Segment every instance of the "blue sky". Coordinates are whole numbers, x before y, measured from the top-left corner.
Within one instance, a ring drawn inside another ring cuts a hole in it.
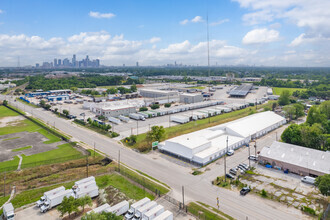
[[[305,0],[288,0],[284,1],[272,0],[189,0],[171,1],[123,0],[119,1],[105,0],[81,1],[9,0],[2,0],[0,4],[0,53],[5,55],[0,57],[0,66],[15,66],[19,55],[22,65],[26,65],[51,61],[54,57],[61,58],[70,57],[74,52],[80,60],[87,54],[92,58],[99,58],[104,65],[134,65],[137,60],[142,65],[161,65],[175,62],[194,65],[207,65],[206,28],[206,17],[208,13],[209,23],[211,65],[257,65],[280,66],[330,66],[330,57],[328,52],[330,48],[330,1],[324,0],[309,1]]]

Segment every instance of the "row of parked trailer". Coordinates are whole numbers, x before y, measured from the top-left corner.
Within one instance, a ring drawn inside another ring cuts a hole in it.
[[[186,113],[178,115],[175,115],[171,116],[170,120],[177,123],[183,124],[188,122],[206,118],[210,117],[224,113],[226,113],[237,110],[245,108],[249,105],[247,104],[226,104],[228,105],[219,106],[215,106],[210,108],[197,110],[190,113]]]
[[[61,204],[64,198],[67,197],[73,197],[76,199],[86,196],[93,198],[99,195],[98,188],[95,181],[95,178],[92,176],[75,182],[74,186],[70,189],[66,190],[64,186],[59,187],[55,189],[45,192],[43,196],[36,202],[36,206],[40,208],[40,212],[44,213],[56,206]]]
[[[111,212],[117,215],[117,216],[124,215],[125,219],[128,220],[173,220],[173,213],[167,210],[164,210],[164,207],[162,205],[158,205],[155,201],[151,201],[150,199],[146,197],[146,198],[140,200],[130,206],[129,205],[128,201],[123,201],[113,206],[111,206],[107,203],[104,204],[88,212],[88,214],[94,212],[94,213]]]

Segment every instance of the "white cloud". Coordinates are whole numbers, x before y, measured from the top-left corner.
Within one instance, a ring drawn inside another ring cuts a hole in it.
[[[321,35],[315,36],[308,36],[307,34],[303,33],[302,33],[292,41],[289,45],[289,46],[294,47],[296,47],[304,44],[317,45],[315,44],[319,45],[324,44],[329,45],[330,41],[330,37],[325,37]]]
[[[187,19],[180,21],[181,26],[182,25],[185,25],[191,22],[192,23],[197,23],[204,22],[203,18],[200,16],[195,16],[195,17],[191,19],[192,20]]]
[[[151,44],[156,43],[161,41],[161,38],[158,37],[154,37],[150,39],[150,43],[153,43]]]
[[[201,16],[198,16],[194,17],[191,21],[191,22],[196,23],[203,22],[203,20]]]
[[[182,21],[181,20],[180,24],[183,25],[187,24],[189,21],[190,20],[186,19]]]
[[[280,39],[279,36],[279,32],[273,29],[269,30],[267,28],[264,28],[260,29],[255,29],[247,33],[243,38],[242,43],[245,44],[253,44],[268,43],[272,42],[277,41]]]
[[[282,25],[278,22],[272,24],[271,25],[270,23],[269,28],[274,29],[278,29],[282,27]]]
[[[116,15],[112,13],[103,13],[90,11],[89,14],[90,17],[97,18],[108,18],[108,19],[113,17]]]
[[[224,19],[214,22],[210,23],[210,26],[214,26],[221,25],[222,24],[231,21],[228,19]]]

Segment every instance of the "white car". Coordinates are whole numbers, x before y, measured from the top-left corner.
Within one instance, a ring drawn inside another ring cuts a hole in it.
[[[234,150],[229,150],[227,153],[228,156],[230,156],[234,154]]]

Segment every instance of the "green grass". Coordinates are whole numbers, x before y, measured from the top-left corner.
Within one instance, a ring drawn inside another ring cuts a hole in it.
[[[201,218],[199,219],[214,220],[225,220],[228,218],[225,218],[215,213],[214,213],[200,205],[199,205],[196,203],[192,202],[188,204],[188,212],[189,212],[195,216]],[[231,219],[233,219],[232,217]]]
[[[172,138],[178,136],[189,133],[199,130],[214,126],[231,121],[247,116],[256,109],[253,107],[249,107],[244,109],[238,110],[228,113],[223,113],[223,114],[200,120],[194,121],[187,123],[165,128],[166,139]],[[151,148],[151,144],[146,140],[146,133],[137,135],[137,143],[133,145],[128,145],[130,144],[125,143],[124,138],[122,141],[126,146],[134,148],[141,149],[145,148],[146,146]],[[271,107],[273,102],[269,102],[262,105],[258,105],[258,109],[265,107]]]
[[[10,196],[8,195],[9,196],[1,197],[0,198],[0,207],[8,200]]]
[[[1,141],[5,141],[12,140],[20,138],[21,137],[15,137],[11,138],[4,139]]]
[[[230,220],[234,220],[234,218],[225,213],[224,213],[221,211],[213,207],[199,201],[196,203],[198,203],[206,207],[211,209],[216,212],[224,216],[228,219]]]
[[[81,157],[84,157],[80,152],[75,149],[69,144],[58,145],[58,149],[56,149],[40,153],[28,156],[22,155],[23,160],[22,163],[22,167],[26,168],[27,167],[33,167],[33,163],[39,163],[38,165],[41,165],[48,164],[53,163],[52,159],[53,160],[60,158],[74,156],[80,157],[78,156],[81,155]],[[60,160],[62,161],[60,162],[66,162],[64,161]],[[42,164],[39,162],[44,162]]]
[[[12,152],[15,152],[24,150],[32,148],[32,146],[25,146],[27,147],[16,148],[18,149],[13,149]]]
[[[99,86],[96,88],[104,88],[105,89],[116,88],[118,86]]]
[[[145,191],[139,187],[133,184],[125,178],[118,174],[114,173],[114,174],[107,175],[96,177],[96,181],[97,185],[101,188],[104,188],[111,185],[112,186],[118,189],[128,197],[132,199],[139,200],[145,197],[147,197],[151,199],[151,200],[155,199],[153,195]]]
[[[28,190],[20,193],[15,196],[11,201],[15,209],[25,205],[38,201],[40,198],[44,193],[45,192],[61,186],[63,185],[67,189],[72,187],[74,185],[74,181],[72,181],[72,182],[50,186],[40,188],[36,189]]]
[[[19,114],[11,110],[4,106],[0,106],[0,118],[2,117],[15,116],[19,116]]]
[[[163,183],[157,179],[156,179],[153,177],[149,175],[144,173],[144,172],[137,170],[136,169],[137,172],[149,178],[150,179],[151,179],[169,188],[170,188],[167,184]]]
[[[203,86],[196,86],[194,87],[189,87],[186,89],[197,89],[202,90],[206,88]]]
[[[299,91],[304,91],[307,89],[299,88],[287,88],[273,87],[273,93],[276,95],[281,95],[281,93],[285,90],[289,90],[290,94],[292,95],[293,92],[298,90]]]
[[[5,168],[9,169],[6,171],[9,171],[16,170],[18,166],[19,160],[19,159],[16,155],[12,160],[1,162],[0,163],[0,171]]]

